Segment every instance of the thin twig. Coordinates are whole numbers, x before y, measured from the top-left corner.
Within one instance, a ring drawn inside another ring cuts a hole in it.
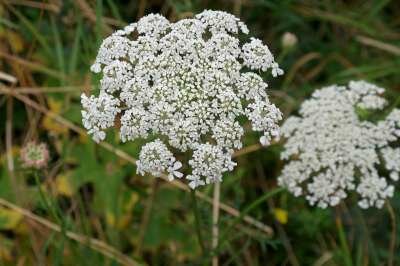
[[[55,4],[49,3],[40,2],[36,1],[22,0],[15,0],[11,1],[9,0],[4,1],[9,4],[15,5],[19,5],[28,7],[37,8],[39,9],[51,11],[55,13],[59,13],[61,8],[61,7]]]
[[[124,265],[132,266],[140,264],[129,257],[119,252],[118,250],[102,241],[82,235],[70,231],[66,231],[65,233],[67,237],[89,247],[110,258]],[[0,205],[4,206],[10,209],[21,214],[27,218],[53,231],[60,233],[63,231],[60,226],[34,214],[33,213],[10,202],[0,197]]]
[[[225,230],[221,235],[220,242],[218,246],[218,250],[220,249],[227,240],[228,235],[230,234],[233,229],[243,218],[248,213],[257,207],[266,200],[268,200],[268,198],[272,197],[281,192],[285,190],[281,186],[280,188],[276,188],[264,194],[247,206],[244,210],[240,212],[239,216],[235,218],[232,222]]]
[[[299,69],[309,62],[315,60],[315,59],[319,59],[322,57],[320,53],[315,52],[312,52],[308,53],[299,58],[293,65],[288,72],[284,81],[284,83],[283,87],[288,87],[295,77],[295,75],[300,73]]]
[[[396,218],[394,210],[389,201],[386,202],[386,203],[388,211],[390,217],[391,223],[392,228],[391,235],[389,250],[388,266],[393,266],[394,264],[394,255],[396,243]]]
[[[334,257],[332,253],[328,252],[324,252],[326,253],[323,253],[321,257],[316,261],[314,262],[313,266],[321,266],[326,265],[328,261],[329,261]]]
[[[76,0],[75,2],[78,7],[86,18],[92,23],[96,23],[97,19],[96,13],[94,11],[90,5],[84,0]],[[108,33],[110,33],[113,31],[111,27],[109,25],[120,27],[126,25],[126,23],[120,21],[112,18],[106,17],[102,17],[103,22],[104,22],[102,26],[104,30]]]
[[[241,219],[250,225],[251,225],[257,228],[267,235],[270,238],[273,234],[273,229],[269,226],[257,220],[252,217],[247,215],[243,215],[236,209],[222,202],[221,201],[219,205],[220,209],[233,216]],[[203,193],[196,191],[196,196],[201,199],[209,203],[210,204],[212,204],[212,199]],[[184,190],[190,190],[187,186],[180,182],[177,182],[184,187]]]
[[[14,93],[21,94],[32,94],[53,93],[82,93],[86,87],[82,85],[83,86],[72,86],[52,87],[15,87],[12,89]],[[8,94],[10,93],[1,92],[0,94]]]
[[[356,40],[362,44],[376,48],[390,53],[399,56],[400,54],[400,47],[390,44],[374,39],[364,36],[359,35],[355,37]]]
[[[19,64],[32,70],[35,70],[46,74],[53,77],[57,78],[61,80],[66,80],[67,78],[65,75],[59,72],[37,63],[26,60],[16,56],[5,53],[1,51],[0,52],[0,58],[4,58],[10,61],[14,64]]]
[[[80,127],[59,115],[38,104],[38,103],[23,95],[15,93],[11,90],[5,87],[0,87],[0,93],[8,93],[12,95],[16,98],[33,108],[42,113],[45,114],[56,121],[64,125],[79,134],[83,135],[87,135],[87,132]],[[247,215],[243,215],[236,209],[226,204],[221,202],[219,205],[220,209],[231,215],[236,217],[240,217],[247,223],[259,229],[265,233],[269,237],[273,235],[273,229],[267,225]],[[119,157],[131,163],[136,165],[136,159],[131,156],[125,152],[117,148],[106,142],[102,142],[98,144],[98,145],[113,153]],[[190,191],[191,189],[185,184],[179,181],[175,180],[168,183],[184,191]],[[212,199],[203,193],[196,191],[196,196],[201,199],[211,204],[213,203]],[[162,175],[164,176],[159,177],[164,180],[168,180],[168,176]]]
[[[9,74],[5,73],[1,71],[0,72],[0,80],[6,81],[12,84],[18,83],[17,82],[17,78]]]
[[[214,250],[218,247],[219,231],[219,224],[218,226],[219,218],[219,212],[220,206],[219,208],[220,198],[220,182],[216,182],[214,185],[213,201],[212,230],[212,250]],[[214,266],[218,266],[218,257],[217,253],[214,253],[214,255],[212,259],[212,265]]]
[[[10,176],[13,189],[16,195],[18,195],[18,189],[14,168],[14,161],[12,152],[12,133],[13,123],[12,125],[13,119],[13,99],[10,95],[7,99],[6,111],[7,115],[6,120],[6,136],[5,134],[6,142],[6,149],[7,165],[9,176]]]
[[[259,150],[263,147],[262,145],[257,143],[243,148],[235,152],[234,153],[232,157],[234,157],[233,158],[242,156],[246,154],[254,152]]]

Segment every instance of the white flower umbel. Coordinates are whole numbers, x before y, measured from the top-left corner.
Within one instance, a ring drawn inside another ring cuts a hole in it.
[[[88,133],[92,135],[94,140],[98,142],[104,139],[106,135],[104,130],[114,125],[115,116],[121,111],[118,107],[119,103],[119,100],[108,94],[102,91],[99,96],[95,98],[92,94],[89,98],[86,95],[82,94],[81,98],[81,102],[84,109],[82,112],[82,121],[84,126],[88,131]]]
[[[138,138],[157,137],[161,139],[144,145],[140,154],[138,164],[138,172],[142,174],[148,173],[158,176],[166,173],[171,180],[175,177],[183,177],[179,170],[183,164],[176,160],[172,152],[193,154],[187,165],[193,172],[187,176],[192,188],[208,183],[221,181],[223,172],[232,170],[235,164],[230,158],[234,150],[242,147],[243,123],[246,117],[250,122],[253,130],[261,133],[260,143],[267,145],[279,132],[277,124],[282,117],[280,111],[269,101],[266,89],[268,85],[259,74],[268,70],[274,77],[283,74],[268,47],[260,39],[248,38],[249,42],[240,43],[239,34],[249,34],[246,25],[234,16],[225,12],[207,10],[191,19],[184,19],[172,24],[164,16],[151,14],[115,33],[103,41],[91,70],[96,73],[103,73],[100,85],[100,93],[99,97],[82,95],[83,114],[83,123],[96,142],[106,138],[105,129],[113,126],[117,113],[120,121],[120,137],[122,141],[132,141]]]
[[[175,176],[179,178],[183,176],[178,170],[182,165],[178,160],[177,162],[173,155],[168,149],[164,143],[158,139],[148,143],[143,146],[139,156],[139,160],[137,163],[137,172],[143,175],[147,172],[157,177],[158,177],[167,172],[169,180],[173,180]]]
[[[365,208],[373,206],[381,208],[386,198],[393,196],[394,188],[390,181],[398,179],[400,167],[400,150],[397,144],[400,136],[400,110],[394,109],[385,119],[375,123],[360,119],[358,112],[373,111],[382,111],[387,102],[380,96],[385,90],[372,84],[362,81],[352,81],[346,86],[339,86],[335,85],[323,88],[314,92],[311,99],[305,101],[300,108],[299,115],[288,118],[282,127],[282,133],[287,139],[285,150],[282,154],[282,159],[290,160],[285,166],[278,180],[280,185],[287,187],[296,196],[305,195],[310,204],[324,208],[337,205],[351,191],[355,191],[360,195],[359,206]]]
[[[222,181],[222,173],[226,171],[232,171],[236,163],[231,160],[231,154],[224,152],[222,147],[207,143],[205,144],[201,144],[196,147],[193,154],[193,158],[189,161],[189,165],[193,168],[192,175],[187,176],[187,179],[192,181],[189,184],[190,187],[194,188],[200,184],[205,184],[201,177],[204,177],[206,184]]]

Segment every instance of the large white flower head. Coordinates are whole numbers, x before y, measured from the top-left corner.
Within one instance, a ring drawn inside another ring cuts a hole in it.
[[[95,141],[102,141],[106,136],[105,130],[113,125],[118,114],[121,126],[119,132],[122,141],[132,141],[138,138],[159,138],[143,146],[138,160],[138,173],[143,174],[148,173],[158,176],[165,174],[171,179],[183,176],[179,169],[182,165],[175,157],[174,153],[185,153],[192,156],[185,166],[192,171],[187,177],[192,188],[209,183],[221,181],[223,172],[232,170],[235,164],[232,160],[233,150],[242,148],[243,124],[246,116],[254,131],[261,132],[260,141],[266,145],[279,134],[278,122],[282,117],[278,108],[269,101],[266,89],[268,85],[259,74],[268,71],[275,77],[283,73],[266,45],[256,38],[250,38],[248,42],[241,44],[238,34],[249,34],[246,25],[234,16],[225,12],[207,10],[190,19],[184,19],[172,24],[161,15],[151,14],[113,34],[103,41],[91,70],[96,73],[102,73],[99,97],[82,95],[83,115],[83,124]]]
[[[400,109],[394,109],[385,119],[374,122],[360,118],[360,112],[371,111],[378,111],[382,114],[387,102],[381,95],[385,90],[364,81],[352,81],[346,86],[339,86],[335,85],[323,88],[314,92],[311,99],[305,101],[300,108],[299,115],[288,118],[282,127],[282,133],[287,139],[285,150],[282,154],[282,159],[290,160],[285,166],[278,180],[280,185],[287,187],[296,196],[305,195],[310,204],[324,208],[337,205],[351,191],[356,191],[360,196],[359,207],[366,208],[373,206],[381,208],[386,198],[393,196],[394,190],[393,181],[399,180],[400,162],[400,149],[398,145],[400,134]]]

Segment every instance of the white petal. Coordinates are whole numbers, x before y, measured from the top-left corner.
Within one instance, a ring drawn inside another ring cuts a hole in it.
[[[190,188],[195,189],[196,187],[197,186],[195,181],[193,181],[188,184]]]
[[[101,70],[101,65],[98,63],[94,63],[90,68],[91,71],[95,73],[99,73]]]
[[[176,171],[174,171],[173,174],[175,176],[178,178],[182,178],[183,177],[183,173]]]
[[[395,181],[398,181],[399,179],[399,173],[393,171],[393,172],[390,173],[390,178]]]
[[[180,169],[182,167],[182,163],[180,161],[176,161],[173,167],[174,170]]]
[[[265,136],[261,136],[259,140],[261,144],[261,145],[266,146],[270,144],[270,143],[267,137]]]

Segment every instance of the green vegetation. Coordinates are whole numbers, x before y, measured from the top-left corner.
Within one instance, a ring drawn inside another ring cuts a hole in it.
[[[282,167],[279,156],[283,143],[276,143],[265,149],[253,145],[258,139],[256,135],[249,135],[243,142],[251,148],[236,157],[238,165],[233,172],[225,175],[221,188],[221,202],[241,211],[241,215],[233,216],[235,210],[221,210],[219,221],[219,246],[211,250],[212,206],[213,186],[201,188],[202,196],[197,198],[195,211],[191,193],[158,178],[137,176],[134,162],[139,152],[140,142],[121,144],[117,135],[110,132],[105,143],[98,145],[86,136],[81,124],[80,94],[94,92],[100,78],[89,71],[102,39],[113,31],[149,13],[160,13],[172,20],[188,17],[205,9],[225,10],[238,16],[248,25],[251,32],[270,46],[285,75],[270,82],[269,91],[272,99],[286,116],[296,113],[299,106],[315,89],[334,83],[345,83],[350,80],[364,79],[387,89],[386,95],[392,107],[400,107],[400,7],[397,1],[377,0],[330,1],[258,0],[207,1],[193,0],[147,0],[127,1],[107,0],[41,1],[3,1],[0,6],[0,265],[210,265],[213,256],[219,256],[219,265],[400,265],[400,189],[382,210],[361,210],[352,197],[335,209],[321,209],[309,206],[305,201],[277,188],[276,179]],[[50,160],[46,168],[34,171],[23,169],[19,151],[30,140],[46,143],[50,153]],[[282,45],[282,37],[286,31],[296,35],[297,43],[290,47]],[[256,227],[246,214],[263,224]],[[361,113],[362,117],[371,115],[375,118],[377,114]],[[198,234],[202,240],[203,246],[199,245]]]

